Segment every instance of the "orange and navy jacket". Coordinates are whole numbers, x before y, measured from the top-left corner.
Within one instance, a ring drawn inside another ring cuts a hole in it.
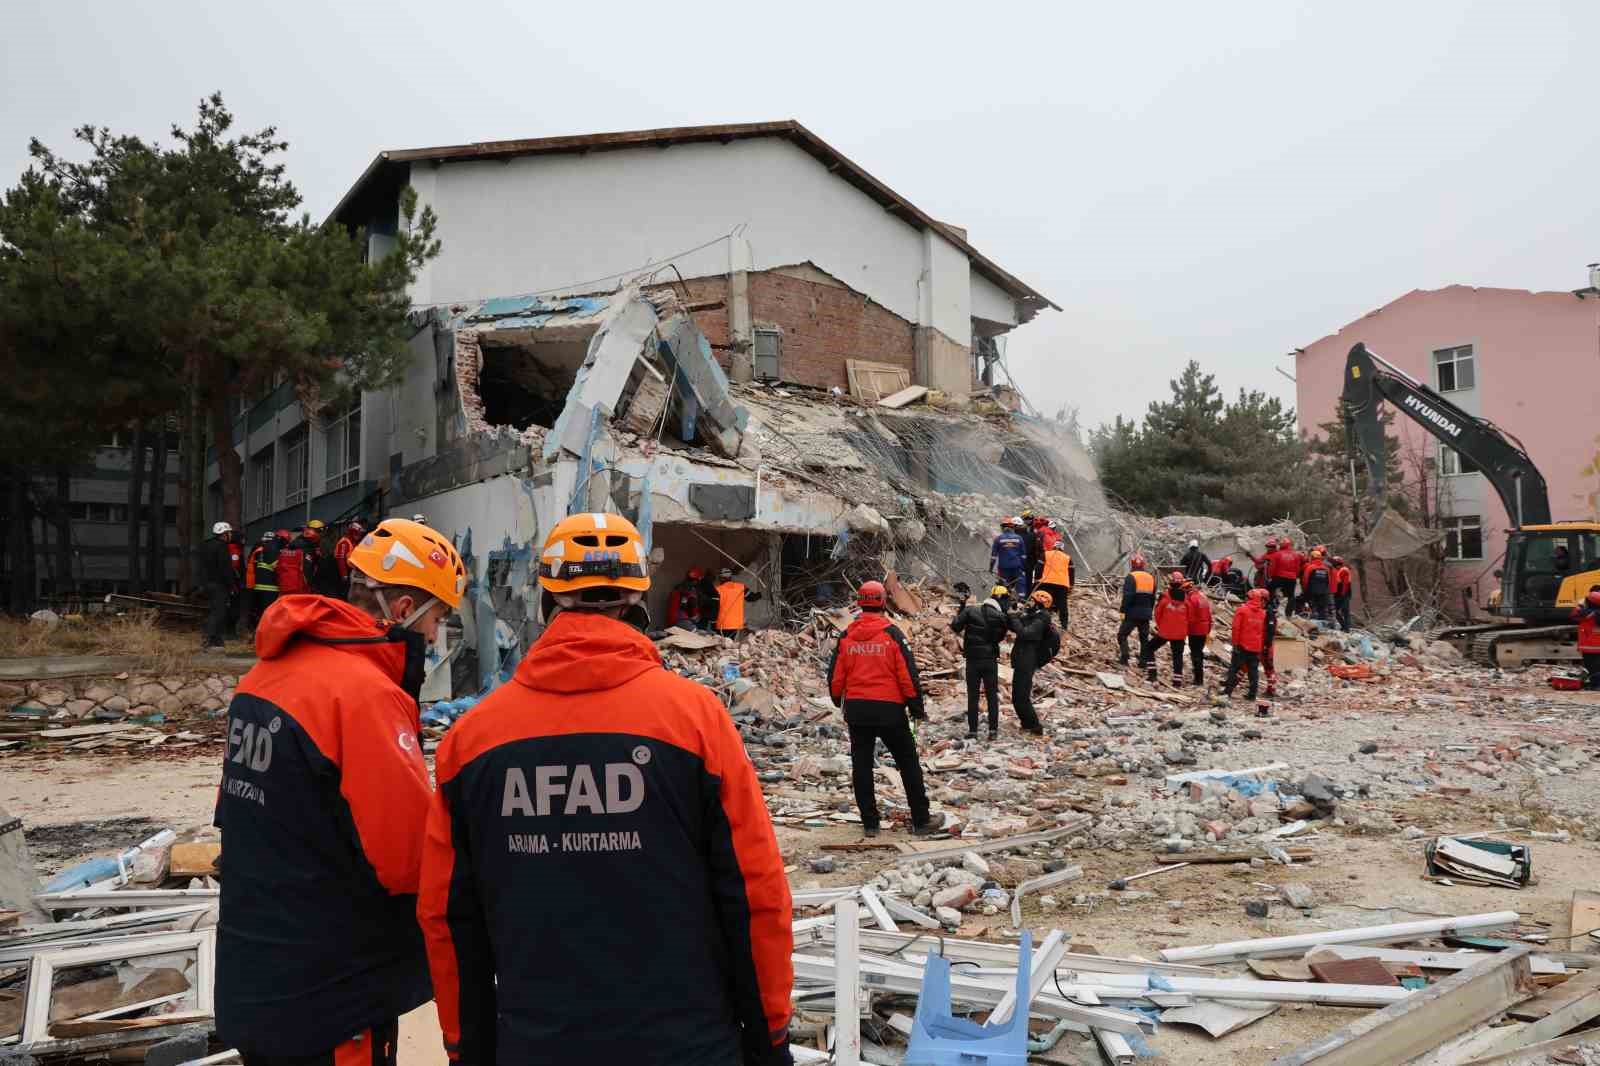
[[[431,792],[418,738],[418,707],[399,686],[406,648],[368,615],[344,602],[311,595],[277,599],[264,614],[255,636],[259,663],[241,679],[229,707],[228,733],[216,814],[228,871],[221,888],[215,1007],[217,1032],[229,1045],[262,1057],[299,1057],[326,1053],[355,1034],[422,1005],[431,995],[423,942],[415,915],[422,837]]]
[[[1305,563],[1300,576],[1300,584],[1303,592],[1309,595],[1324,595],[1332,591],[1333,577],[1331,568],[1325,560],[1310,560]]]
[[[1186,593],[1184,602],[1187,614],[1187,632],[1190,637],[1208,637],[1213,627],[1213,614],[1208,598],[1199,588],[1189,588]]]
[[[1132,620],[1150,620],[1156,599],[1156,579],[1149,572],[1141,570],[1133,570],[1126,576],[1123,585],[1121,611],[1126,618]]]
[[[556,1066],[786,1063],[792,982],[792,903],[780,853],[755,772],[727,711],[708,689],[664,670],[654,645],[634,628],[596,613],[559,612],[508,683],[455,724],[436,754],[437,791],[427,824],[418,914],[425,934],[446,1050],[451,1060],[475,1066],[519,1062]]]
[[[836,706],[842,706],[847,723],[893,725],[903,720],[907,703],[920,698],[921,692],[914,657],[901,631],[880,611],[864,611],[851,624],[835,646],[828,673],[830,694]]]
[[[1167,640],[1181,642],[1185,640],[1188,634],[1188,612],[1184,598],[1174,597],[1170,591],[1162,594],[1154,609],[1154,618],[1157,635]]]

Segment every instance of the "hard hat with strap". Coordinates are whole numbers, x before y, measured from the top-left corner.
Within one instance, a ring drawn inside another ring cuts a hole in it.
[[[541,587],[554,594],[581,593],[586,590],[607,588],[643,593],[649,589],[650,582],[642,537],[632,523],[619,515],[595,512],[582,512],[563,519],[549,533],[541,553],[538,572]]]
[[[886,590],[883,583],[875,580],[868,580],[860,586],[857,593],[859,606],[865,609],[880,609],[884,607],[886,600]]]
[[[403,619],[395,620],[404,629],[439,601],[454,609],[460,605],[466,583],[466,571],[460,555],[450,542],[431,528],[405,519],[389,519],[382,522],[349,552],[348,564],[363,577],[352,574],[352,580],[362,580],[372,589],[387,616],[389,609],[382,592],[383,586],[406,586],[427,592],[430,598],[416,607]]]

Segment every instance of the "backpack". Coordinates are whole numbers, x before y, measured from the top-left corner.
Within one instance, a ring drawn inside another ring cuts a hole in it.
[[[1059,654],[1062,646],[1061,634],[1058,628],[1047,621],[1047,631],[1041,646],[1041,666],[1049,663]]]

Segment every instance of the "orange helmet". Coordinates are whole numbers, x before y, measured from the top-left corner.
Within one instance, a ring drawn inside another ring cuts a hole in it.
[[[1134,570],[1143,570],[1147,564],[1146,558],[1141,554],[1135,553],[1130,560],[1130,568]]]
[[[459,607],[466,584],[466,571],[460,555],[451,543],[431,528],[409,520],[391,518],[382,522],[350,550],[348,564],[378,585],[404,585],[424,590],[453,609]]]
[[[1311,559],[1315,561],[1323,559],[1323,552],[1319,549],[1314,549],[1311,553]]]
[[[1053,605],[1053,597],[1049,592],[1042,590],[1036,590],[1031,595],[1030,599],[1048,611]]]
[[[886,597],[885,586],[880,581],[870,580],[863,583],[859,588],[857,594],[859,606],[863,608],[884,608]]]
[[[550,532],[542,549],[538,571],[540,586],[552,594],[575,593],[594,588],[609,588],[643,593],[651,587],[643,539],[633,524],[619,515],[599,512],[581,512],[560,520]]]

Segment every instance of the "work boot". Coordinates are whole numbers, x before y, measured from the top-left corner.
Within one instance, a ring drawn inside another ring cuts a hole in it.
[[[1151,683],[1155,683],[1157,680],[1157,669],[1152,665],[1147,667],[1146,668],[1146,680]]]
[[[863,836],[867,838],[877,837],[880,832],[880,828],[877,826],[867,826],[863,825]]]
[[[1045,731],[1041,724],[1040,726],[1025,727],[1025,732],[1035,736],[1041,737],[1045,736]]]
[[[966,739],[970,741],[977,741],[979,738],[979,733],[975,730],[970,730],[966,735]]]
[[[992,728],[987,731],[987,742],[991,744],[997,740],[999,730]]]
[[[911,831],[914,836],[928,836],[943,829],[945,822],[945,816],[941,813],[931,815],[928,821],[920,825],[913,825]]]

